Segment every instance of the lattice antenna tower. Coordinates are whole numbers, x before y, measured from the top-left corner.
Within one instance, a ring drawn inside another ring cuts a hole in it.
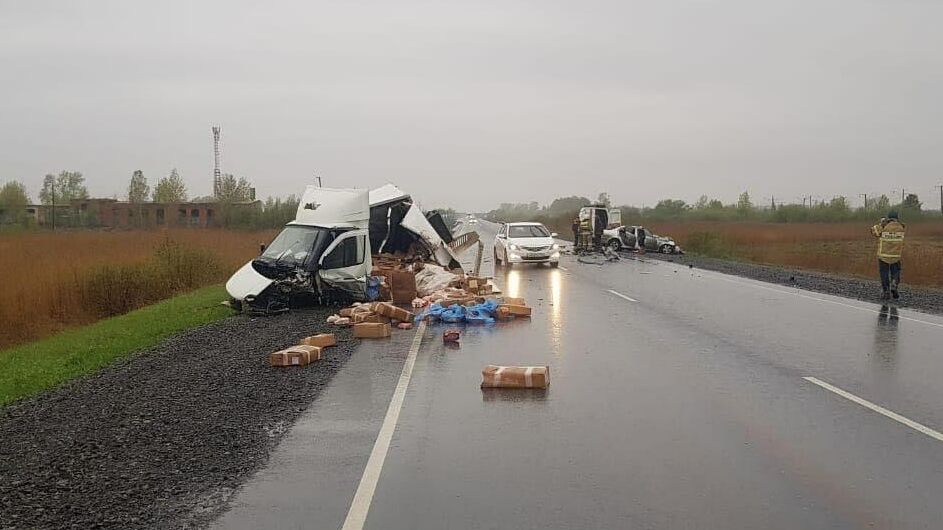
[[[221,130],[219,126],[213,126],[212,128],[214,147],[214,162],[213,185],[213,193],[214,197],[218,197],[221,180],[220,157],[220,147],[219,143],[220,139],[220,132]]]

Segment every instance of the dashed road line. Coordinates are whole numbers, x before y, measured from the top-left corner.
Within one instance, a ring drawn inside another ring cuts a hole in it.
[[[608,292],[614,295],[624,299],[628,301],[637,303],[639,301],[635,299],[623,294],[613,290],[609,289],[605,291]]]
[[[403,404],[407,388],[409,384],[426,325],[423,320],[416,329],[416,333],[401,374],[393,394],[390,404],[365,468],[342,528],[344,530],[361,530],[364,526],[397,423]]]
[[[926,435],[939,441],[943,441],[943,434],[937,431],[887,409],[816,378],[808,376],[802,378],[807,381],[878,413],[883,415]]]

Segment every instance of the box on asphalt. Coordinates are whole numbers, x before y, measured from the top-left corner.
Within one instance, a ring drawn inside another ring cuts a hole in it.
[[[391,273],[391,286],[392,302],[398,304],[410,304],[417,296],[417,289],[415,277],[415,273],[403,270],[393,270]]]
[[[336,336],[332,333],[324,333],[303,338],[301,342],[302,345],[316,346],[321,348],[333,346],[337,345]]]
[[[410,312],[394,305],[390,303],[382,302],[375,304],[374,311],[379,314],[390,318],[402,321],[412,321],[414,315]]]
[[[498,308],[507,308],[508,312],[512,315],[517,316],[524,316],[528,317],[531,316],[531,308],[527,306],[521,305],[501,304]]]
[[[383,338],[391,336],[391,326],[387,323],[358,323],[353,325],[353,336],[356,338]]]
[[[488,365],[482,371],[482,388],[546,388],[549,384],[549,366],[533,366],[529,367]]]
[[[302,345],[297,345],[270,354],[270,364],[273,366],[283,367],[288,366],[305,366],[321,358],[321,348],[316,346]]]
[[[512,305],[527,306],[526,302],[524,298],[514,297],[503,297],[502,300],[503,304]]]
[[[390,318],[376,313],[370,312],[361,312],[353,314],[353,321],[355,324],[364,323],[390,323]]]

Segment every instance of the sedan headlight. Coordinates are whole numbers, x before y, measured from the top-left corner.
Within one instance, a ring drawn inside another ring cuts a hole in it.
[[[510,249],[508,250],[518,250],[518,245],[514,244],[510,244],[508,248]]]
[[[553,251],[554,250],[558,250],[560,248],[559,244],[554,243],[552,246]]]

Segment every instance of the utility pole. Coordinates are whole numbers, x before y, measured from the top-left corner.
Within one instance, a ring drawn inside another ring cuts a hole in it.
[[[901,205],[903,206],[904,201],[905,197],[905,191],[902,187],[901,192]]]
[[[320,175],[317,175],[316,177],[318,181],[318,188],[323,187],[322,184],[322,180]]]
[[[868,196],[865,192],[864,194],[859,194],[859,196],[863,197],[864,201],[864,209],[867,210],[868,208]]]
[[[213,126],[212,128],[214,147],[214,167],[213,190],[213,195],[218,198],[220,193],[221,174],[220,161],[220,149],[219,145],[221,130],[220,126]]]
[[[940,203],[941,215],[943,215],[943,185],[938,185],[934,187],[941,189],[940,190]]]

